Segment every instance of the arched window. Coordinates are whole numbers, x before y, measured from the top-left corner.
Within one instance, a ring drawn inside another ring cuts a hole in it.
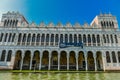
[[[6,26],[7,20],[5,20],[4,23],[4,28]]]
[[[59,39],[58,34],[56,34],[55,39],[55,45],[58,45]]]
[[[72,43],[73,41],[72,34],[70,34],[69,38],[69,42]]]
[[[6,42],[7,41],[8,33],[5,34],[4,42]]]
[[[20,44],[22,36],[21,32],[18,37],[18,46]]]
[[[22,45],[25,45],[26,39],[26,34],[23,35]]]
[[[120,50],[118,53],[118,60],[120,64]]]
[[[96,44],[96,42],[95,35],[92,35],[92,39],[94,47]]]
[[[112,51],[112,57],[113,63],[116,63],[117,62],[115,53],[116,52]]]
[[[16,20],[15,25],[16,27],[18,23],[18,20]]]
[[[60,34],[60,43],[63,43],[63,34]]]
[[[35,43],[35,34],[33,34],[32,39],[32,45],[36,44]]]
[[[88,36],[88,44],[90,47],[91,43],[91,38],[89,34]]]
[[[4,50],[2,51],[1,60],[0,61],[5,61],[6,50]]]
[[[97,35],[97,43],[99,47],[100,45],[100,37],[101,36]]]
[[[111,43],[114,43],[112,34],[110,35],[111,39]]]
[[[112,25],[114,29],[114,22],[112,20]]]
[[[9,49],[7,57],[7,61],[11,61],[12,53],[11,49],[10,51]]]
[[[101,22],[101,27],[103,28],[104,25],[102,21]]]
[[[47,34],[46,37],[46,45],[49,45],[49,34]]]
[[[109,22],[110,28],[112,28],[112,25],[110,21]]]
[[[86,46],[86,35],[84,33],[83,38],[83,42]]]
[[[68,40],[68,34],[65,34],[65,41],[67,44]]]
[[[14,42],[15,38],[15,34],[16,36],[15,32],[12,37],[12,42]]]
[[[106,59],[107,63],[110,63],[111,62],[110,57],[110,55],[108,51],[106,53]]]
[[[107,20],[106,25],[107,23],[107,29],[109,25],[108,21]]]
[[[12,28],[13,27],[15,27],[15,20],[13,20]]]
[[[27,43],[27,45],[30,45],[31,38],[31,34],[28,34]]]
[[[106,24],[104,20],[104,28],[106,28]]]
[[[74,43],[77,43],[77,36],[78,35],[74,34]]]
[[[40,39],[40,34],[37,34],[36,45],[39,45]]]
[[[104,34],[103,37],[104,43],[106,43],[106,38]]]
[[[10,42],[12,34],[11,32],[9,35],[8,43],[9,42]]]
[[[115,42],[118,43],[117,35],[115,35]]]
[[[51,45],[54,45],[54,34],[51,34]]]
[[[41,45],[44,45],[45,38],[45,34],[42,34],[41,39]]]
[[[7,26],[9,26],[9,19],[7,22]]]
[[[79,36],[79,42],[82,42],[82,38],[80,33]]]
[[[3,36],[5,34],[1,33],[0,40],[0,42],[2,42]]]
[[[110,43],[109,36],[108,34],[107,37],[107,42]]]
[[[10,21],[10,27],[12,27],[12,23],[13,23],[11,19]]]

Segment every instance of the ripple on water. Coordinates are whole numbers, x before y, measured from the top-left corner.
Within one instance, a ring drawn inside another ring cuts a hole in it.
[[[120,80],[120,73],[0,73],[0,80]]]

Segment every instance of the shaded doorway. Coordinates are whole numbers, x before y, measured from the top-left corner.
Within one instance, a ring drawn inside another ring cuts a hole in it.
[[[33,56],[32,63],[32,69],[37,70],[39,70],[40,58],[40,52],[39,51],[35,51]]]
[[[70,52],[69,61],[69,70],[76,70],[76,63],[75,52],[73,51]]]
[[[42,57],[41,70],[48,70],[49,60],[49,52],[48,51],[44,51]]]
[[[24,58],[23,59],[23,64],[22,69],[25,70],[29,70],[30,69],[30,65],[31,53],[30,51],[26,51],[25,54]]]
[[[52,53],[51,60],[51,70],[57,70],[58,68],[58,55],[57,51],[53,51]]]
[[[95,65],[94,61],[93,54],[90,50],[87,54],[87,60],[88,66],[88,70],[92,71],[95,70]]]
[[[97,70],[103,70],[103,63],[102,58],[102,54],[99,50],[97,53],[96,51],[96,64]]]
[[[81,50],[78,55],[78,69],[81,70],[85,70],[86,65],[85,60],[84,54]]]
[[[63,50],[60,54],[60,70],[67,70],[67,53],[64,51]]]
[[[21,61],[22,57],[21,54],[22,56],[22,52],[20,50],[16,52],[15,57],[13,69],[16,70],[20,70]]]

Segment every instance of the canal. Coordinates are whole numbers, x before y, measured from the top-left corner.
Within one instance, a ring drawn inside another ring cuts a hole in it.
[[[10,73],[0,72],[0,80],[120,80],[120,73]]]

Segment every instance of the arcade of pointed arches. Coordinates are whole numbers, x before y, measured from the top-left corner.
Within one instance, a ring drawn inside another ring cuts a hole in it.
[[[97,53],[93,53],[93,51],[88,51],[87,54],[83,51],[79,51],[77,54],[75,51],[71,51],[69,52],[62,50],[64,51],[58,52],[60,51],[55,51],[55,50],[51,52],[50,52],[47,50],[46,50],[41,53],[41,52],[37,50],[33,52],[32,52],[29,50],[27,50],[24,52],[20,50],[16,51],[15,55],[14,53],[13,55],[12,50],[7,50],[9,51],[3,50],[1,55],[0,56],[0,61],[2,62],[7,61],[5,62],[9,62],[11,61],[11,57],[14,55],[15,58],[14,63],[13,69],[18,70],[34,70],[32,69],[39,70],[103,70],[104,67],[103,62],[103,55],[105,54],[100,51],[95,52]],[[109,63],[120,63],[120,51],[117,52],[113,51],[112,52],[106,51],[105,53],[106,61],[104,62]]]

